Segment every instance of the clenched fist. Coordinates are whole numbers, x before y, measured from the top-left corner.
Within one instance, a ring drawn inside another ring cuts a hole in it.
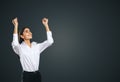
[[[13,19],[12,22],[15,27],[18,27],[18,21],[17,17]]]
[[[43,18],[42,21],[43,25],[46,25],[44,26],[48,25],[48,19],[47,18]]]

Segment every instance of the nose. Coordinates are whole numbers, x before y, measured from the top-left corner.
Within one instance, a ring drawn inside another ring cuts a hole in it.
[[[31,34],[32,34],[32,32],[28,32]]]

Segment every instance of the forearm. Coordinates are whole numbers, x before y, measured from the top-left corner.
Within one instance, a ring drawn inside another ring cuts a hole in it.
[[[50,31],[49,25],[47,24],[45,25],[44,25],[47,32]]]
[[[14,33],[12,34],[18,34],[18,21],[17,16],[16,18],[12,20],[12,22],[14,26]]]
[[[51,30],[50,29],[48,23],[48,19],[47,18],[43,18],[42,21],[43,24],[47,32]]]
[[[12,34],[18,34],[18,26],[14,26],[14,33]]]

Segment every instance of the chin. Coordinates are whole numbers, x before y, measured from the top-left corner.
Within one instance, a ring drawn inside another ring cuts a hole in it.
[[[32,36],[29,36],[28,39],[32,39]]]
[[[28,38],[31,39],[32,39],[32,37]]]
[[[33,38],[30,37],[28,38],[27,39],[27,40],[31,40]]]

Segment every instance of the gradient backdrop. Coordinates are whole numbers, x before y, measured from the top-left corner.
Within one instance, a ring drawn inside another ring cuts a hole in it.
[[[13,18],[18,17],[19,23],[19,27],[20,29],[25,26],[30,26],[33,34],[33,40],[37,42],[41,42],[46,40],[46,36],[45,29],[40,20],[44,17],[49,17],[49,24],[51,29],[53,33],[54,41],[55,41],[53,45],[45,50],[41,55],[40,65],[40,69],[42,76],[42,82],[120,82],[120,42],[120,1],[118,0],[93,0],[77,0],[79,1],[71,0],[66,1],[64,0],[37,0],[39,1],[33,0],[1,0],[0,3],[0,82],[20,82],[21,78],[21,73],[22,69],[19,60],[16,55],[13,51],[11,46],[13,29],[14,28],[11,22]]]

